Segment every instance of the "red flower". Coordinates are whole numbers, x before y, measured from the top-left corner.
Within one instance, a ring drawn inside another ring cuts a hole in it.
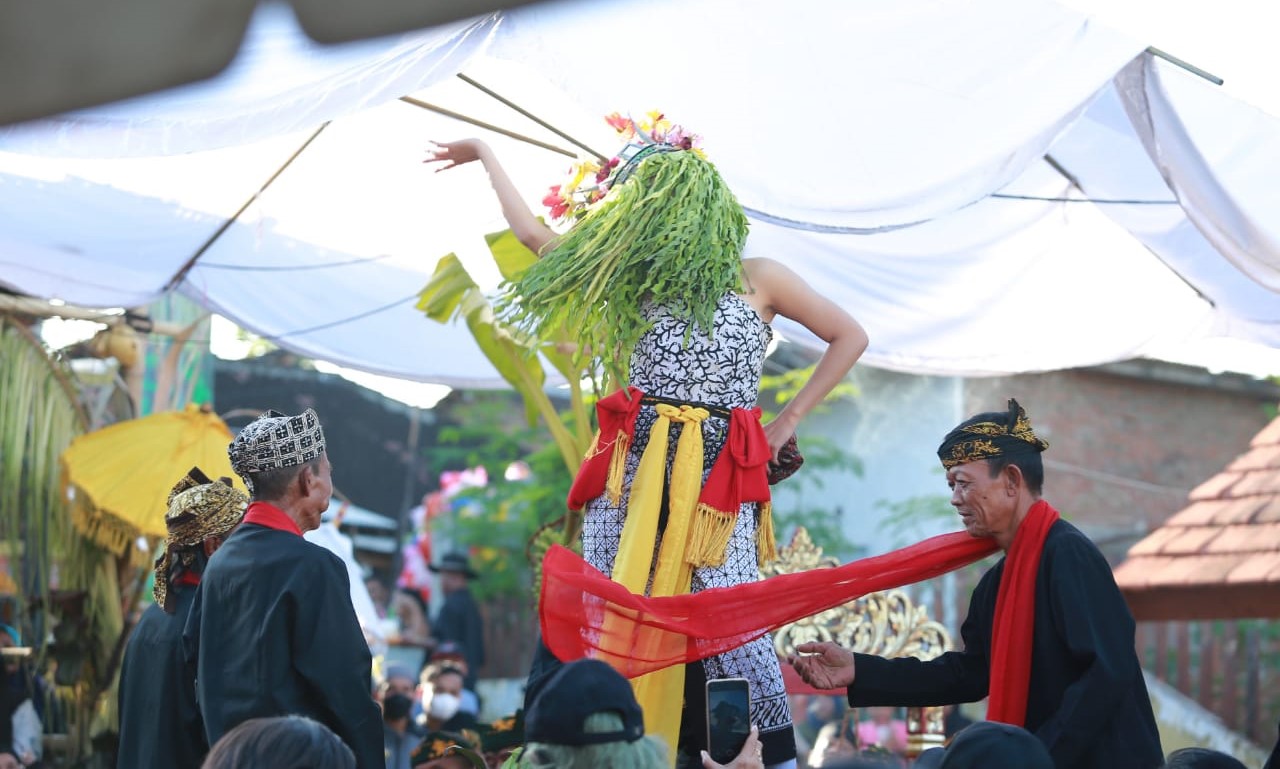
[[[556,185],[551,187],[549,192],[542,200],[543,205],[550,207],[554,207],[558,204],[563,202],[563,198],[561,194],[561,185]]]
[[[604,117],[606,121],[616,132],[623,133],[633,130],[633,123],[630,118],[621,116],[619,113],[615,112]]]

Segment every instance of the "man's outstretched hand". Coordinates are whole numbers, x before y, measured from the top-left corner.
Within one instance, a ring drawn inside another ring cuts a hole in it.
[[[788,656],[788,661],[807,684],[819,689],[834,689],[845,688],[853,683],[855,676],[855,666],[854,657],[852,653],[831,642],[811,642],[798,645],[795,653]]]

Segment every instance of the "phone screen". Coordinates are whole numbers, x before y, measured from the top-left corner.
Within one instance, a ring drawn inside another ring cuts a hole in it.
[[[729,763],[738,755],[750,733],[750,700],[749,683],[745,678],[709,679],[706,684],[707,698],[708,752],[713,760],[722,764]]]

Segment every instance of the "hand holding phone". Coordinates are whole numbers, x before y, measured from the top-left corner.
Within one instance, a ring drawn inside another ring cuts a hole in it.
[[[740,752],[750,733],[750,693],[749,682],[744,678],[709,679],[706,684],[706,715],[708,752],[713,761],[722,764],[730,763]]]

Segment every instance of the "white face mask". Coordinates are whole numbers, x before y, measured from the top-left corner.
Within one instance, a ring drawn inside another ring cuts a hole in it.
[[[458,712],[461,702],[460,697],[448,692],[433,693],[428,710],[429,717],[443,721],[447,721]]]

